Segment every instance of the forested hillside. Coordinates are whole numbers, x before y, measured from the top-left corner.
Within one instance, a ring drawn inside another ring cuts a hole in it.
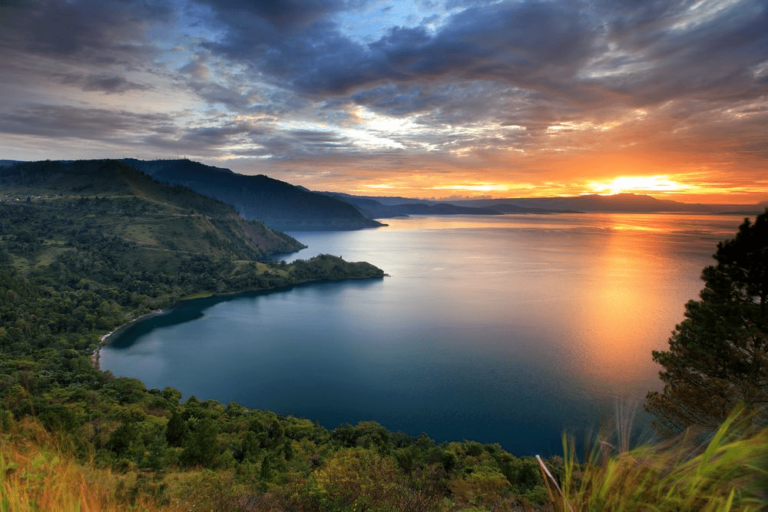
[[[36,250],[36,257],[46,262],[50,255],[66,250],[67,233],[53,233],[49,220],[65,221],[67,226],[82,225],[95,232],[111,235],[135,244],[131,258],[156,260],[163,251],[231,257],[237,259],[252,259],[278,252],[291,252],[303,247],[300,243],[284,234],[272,231],[259,222],[243,220],[230,205],[200,195],[180,186],[168,187],[117,161],[53,162],[16,163],[0,172],[0,197],[6,206],[23,205],[36,207],[26,210],[25,221],[36,236],[48,239],[48,244]]]
[[[331,230],[348,230],[382,226],[377,222],[366,218],[353,206],[343,201],[307,190],[263,175],[249,176],[187,160],[166,160],[144,161],[133,159],[124,159],[125,163],[149,174],[160,182],[183,185],[204,195],[221,200],[232,205],[247,219],[255,219],[263,222],[269,227],[283,231]]]

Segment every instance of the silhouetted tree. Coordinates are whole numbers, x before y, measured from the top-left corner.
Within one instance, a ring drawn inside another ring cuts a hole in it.
[[[756,420],[763,424],[768,423],[768,309],[766,303],[768,293],[768,208],[753,224],[746,218],[735,238],[720,242],[714,257],[718,264],[704,268],[702,275],[705,285],[698,300],[689,301],[686,305],[685,320],[677,326],[669,341],[669,351],[653,351],[653,359],[663,366],[660,376],[665,385],[663,391],[648,393],[645,408],[657,417],[656,428],[664,435],[670,435],[692,425],[715,428],[722,422],[737,404],[742,403],[757,413]]]

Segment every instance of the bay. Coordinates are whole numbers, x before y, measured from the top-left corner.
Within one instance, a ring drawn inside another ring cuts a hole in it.
[[[390,274],[382,280],[322,283],[278,291],[190,301],[171,310],[132,325],[101,350],[101,366],[118,375],[140,378],[149,388],[175,387],[188,395],[314,419],[328,428],[369,419],[416,436],[423,432],[440,442],[466,439],[499,444],[516,455],[561,453],[561,434],[565,430],[578,438],[613,417],[616,405],[641,404],[647,391],[659,389],[658,368],[651,360],[651,351],[666,348],[670,333],[682,319],[685,301],[696,298],[701,288],[700,272],[711,260],[718,241],[735,235],[741,216],[690,215],[584,214],[562,215],[416,217],[387,220],[389,227],[352,232],[290,233],[310,248],[285,257],[288,261],[324,253],[340,255],[349,261],[369,261]],[[649,418],[640,410],[636,420],[637,429],[648,428]]]

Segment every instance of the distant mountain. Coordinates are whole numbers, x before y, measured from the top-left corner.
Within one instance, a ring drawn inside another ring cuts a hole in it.
[[[768,205],[768,201],[753,205],[735,204],[694,204],[654,198],[650,196],[629,193],[606,196],[598,195],[589,195],[565,197],[533,198],[513,198],[434,201],[400,197],[358,196],[339,193],[325,192],[322,193],[345,201],[353,205],[369,218],[386,218],[413,214],[434,215],[462,214],[467,215],[522,214],[577,213],[591,212],[638,213],[729,213],[748,214],[761,213]]]
[[[115,235],[136,245],[130,259],[167,259],[168,254],[222,256],[236,260],[250,260],[277,253],[297,251],[305,246],[287,235],[273,231],[258,221],[244,220],[230,205],[201,195],[185,187],[164,185],[118,160],[93,160],[69,162],[51,161],[17,163],[0,169],[0,200],[4,205],[28,204],[51,211],[57,211],[60,218],[72,217],[73,222],[86,222],[106,235]]]
[[[271,228],[283,231],[348,230],[382,226],[382,224],[365,217],[353,206],[343,201],[307,190],[263,175],[253,176],[238,174],[226,169],[209,166],[188,160],[166,160],[144,161],[133,159],[124,159],[125,163],[148,174],[157,180],[166,183],[183,185],[199,193],[225,202],[234,206],[240,214],[247,219],[259,220]]]
[[[19,162],[12,160],[0,160],[0,167],[4,167],[12,165]]]
[[[492,209],[462,206],[432,201],[422,201],[415,199],[386,197],[382,198],[376,198],[339,193],[323,192],[324,195],[337,198],[354,206],[365,216],[372,219],[397,217],[411,215],[498,215],[501,213]]]
[[[566,197],[536,198],[510,198],[451,201],[450,203],[464,206],[479,207],[502,210],[510,207],[519,207],[528,209],[535,208],[561,212],[570,211],[595,212],[657,213],[668,212],[711,213],[753,211],[762,211],[759,205],[749,205],[695,204],[666,200],[657,199],[650,196],[626,193],[606,196],[598,195],[590,195]]]
[[[512,204],[500,203],[502,204],[496,204],[490,205],[486,208],[499,213],[510,214],[540,214],[563,213],[584,213],[578,210],[571,210],[567,209],[563,210],[558,210],[545,208],[525,207],[519,206]]]

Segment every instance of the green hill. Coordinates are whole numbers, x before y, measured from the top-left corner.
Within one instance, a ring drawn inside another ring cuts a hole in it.
[[[25,206],[31,209],[28,214],[41,219],[55,215],[55,223],[68,222],[74,224],[85,221],[91,230],[116,236],[134,245],[126,264],[139,259],[145,263],[158,261],[171,252],[237,259],[256,259],[270,254],[295,251],[305,247],[290,236],[270,230],[260,222],[243,220],[230,205],[203,196],[183,187],[162,185],[148,176],[118,161],[97,161],[17,163],[0,171],[0,197],[6,206]],[[66,237],[46,239],[44,244],[37,235],[38,245],[32,263],[48,262],[55,254],[68,249]],[[49,232],[53,227],[35,226],[37,234]]]
[[[187,160],[166,160],[144,161],[133,159],[124,159],[125,163],[150,175],[157,180],[165,183],[180,184],[207,196],[218,199],[232,205],[247,219],[258,219],[271,228],[283,231],[350,230],[382,226],[377,222],[366,218],[353,206],[343,201],[307,190],[263,175],[249,176]]]

